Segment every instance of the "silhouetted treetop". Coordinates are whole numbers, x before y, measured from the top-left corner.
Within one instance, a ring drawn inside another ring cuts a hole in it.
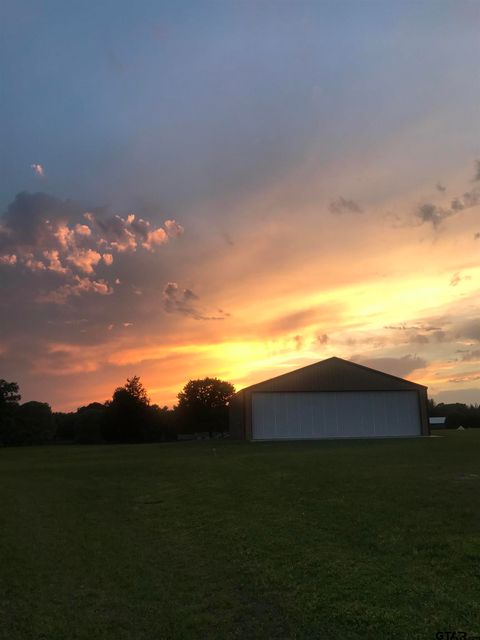
[[[21,401],[21,396],[19,393],[19,387],[17,383],[13,382],[8,382],[4,379],[0,379],[0,412],[5,409],[16,406]]]
[[[230,399],[235,394],[235,388],[231,383],[215,378],[207,377],[203,379],[190,380],[178,395],[179,403],[179,408],[196,407],[202,407],[212,409],[227,406]]]
[[[203,379],[190,380],[178,395],[179,402],[177,412],[183,428],[191,432],[208,431],[211,436],[213,432],[222,432],[228,430],[228,404],[236,389],[231,383],[215,378],[207,377]]]
[[[151,421],[151,410],[150,401],[146,390],[138,375],[128,379],[125,385],[116,389],[113,394],[112,400],[106,403],[106,409],[102,419],[102,434],[104,439],[108,441],[129,442],[141,442],[147,440]]]
[[[145,405],[150,405],[150,400],[147,393],[145,388],[141,382],[139,376],[133,376],[132,378],[128,378],[126,383],[123,388],[131,397]]]

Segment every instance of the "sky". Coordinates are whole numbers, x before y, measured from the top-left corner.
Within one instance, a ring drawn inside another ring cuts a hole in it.
[[[436,401],[480,402],[480,157],[478,43],[480,4],[475,1],[243,1],[217,2],[106,1],[98,3],[6,0],[0,9],[0,378],[19,383],[23,399],[49,402],[54,410],[72,410],[93,401],[105,401],[131,375],[140,375],[154,403],[171,406],[188,379],[214,376],[231,381],[237,389],[331,356],[346,358],[426,385]]]

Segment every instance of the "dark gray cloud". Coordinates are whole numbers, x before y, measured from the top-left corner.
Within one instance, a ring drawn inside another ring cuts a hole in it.
[[[452,327],[455,323],[455,319],[448,316],[442,316],[425,319],[422,319],[413,324],[401,323],[397,325],[388,325],[383,328],[405,334],[405,343],[417,344],[438,343],[442,343],[449,340],[456,339],[452,331]]]
[[[416,217],[420,220],[420,224],[429,223],[435,228],[439,226],[443,220],[454,214],[452,210],[444,208],[429,202],[419,206],[416,211]]]
[[[299,334],[294,336],[295,346],[296,350],[299,351],[303,348],[304,344],[304,337],[301,335]]]
[[[357,213],[363,213],[363,210],[359,204],[355,201],[351,199],[347,199],[341,196],[335,200],[331,201],[328,208],[330,212],[334,214]]]
[[[403,323],[396,325],[388,325],[383,328],[395,331],[402,335],[405,334],[405,342],[409,342],[413,344],[427,344],[427,339],[430,344],[451,342],[453,344],[458,341],[463,341],[468,340],[480,342],[480,316],[476,315],[475,307],[461,319],[453,314],[421,319],[411,324]],[[463,347],[458,353],[468,353],[470,350]],[[459,280],[464,280],[461,276]]]
[[[480,349],[475,349],[473,350],[468,350],[464,351],[462,356],[461,359],[463,361],[475,361],[480,360]]]
[[[403,377],[411,373],[416,370],[424,368],[428,364],[426,360],[416,355],[408,354],[402,357],[365,357],[361,355],[353,355],[349,360],[396,376]]]
[[[472,207],[477,206],[480,202],[480,190],[478,187],[466,192],[461,196],[457,197],[452,200],[450,205],[452,212],[456,213]]]
[[[62,200],[41,192],[36,193],[20,192],[14,199],[0,218],[0,252],[14,249],[18,247],[22,248],[27,247],[56,248],[60,246],[55,234],[62,222],[78,223],[82,221],[82,208],[71,200]]]
[[[444,329],[443,325],[450,327],[452,323],[452,319],[445,317],[422,319],[411,324],[403,323],[396,325],[385,325],[384,329],[398,332],[399,342],[404,344],[421,345],[441,343],[452,338],[450,329]]]
[[[449,208],[443,207],[430,202],[424,203],[417,208],[415,215],[421,224],[431,224],[436,230],[444,220],[457,214],[464,210],[477,206],[480,202],[480,188],[466,192],[461,196],[453,198]]]
[[[181,290],[176,282],[169,282],[164,288],[162,297],[164,310],[168,313],[176,313],[181,315],[190,317],[196,320],[224,320],[229,314],[220,309],[218,311],[218,315],[210,315],[203,312],[198,304],[199,296],[188,288]]]
[[[462,276],[460,272],[455,272],[452,276],[449,285],[453,287],[457,286],[461,282],[465,280],[470,280],[472,276]]]
[[[465,338],[473,340],[480,341],[480,318],[476,318],[467,321],[460,324],[456,327],[456,336],[459,338]]]
[[[415,212],[415,217],[419,224],[431,224],[434,229],[438,229],[444,220],[453,216],[465,210],[476,206],[480,204],[480,187],[475,187],[452,199],[449,207],[438,205],[432,202],[426,202],[419,205]],[[480,162],[478,159],[475,164],[475,174],[474,181],[480,181]],[[446,189],[439,183],[437,183],[437,190],[443,193]]]

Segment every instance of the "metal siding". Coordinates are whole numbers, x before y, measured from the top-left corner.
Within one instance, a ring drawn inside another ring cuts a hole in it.
[[[257,392],[252,394],[252,438],[256,440],[345,438],[352,437],[374,437],[419,436],[423,432],[417,391],[387,391],[333,392],[306,392],[267,393]]]

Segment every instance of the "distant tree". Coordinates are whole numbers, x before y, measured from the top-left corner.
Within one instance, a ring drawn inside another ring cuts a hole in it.
[[[462,426],[472,428],[480,427],[480,408],[478,403],[468,405],[461,403],[451,403],[447,404],[443,403],[438,403],[435,407],[435,413],[430,415],[446,417],[445,427],[450,428],[457,428],[458,426]]]
[[[21,426],[25,435],[25,440],[22,444],[44,444],[52,440],[55,430],[55,424],[52,412],[48,403],[33,401],[29,401],[19,406],[16,413],[16,419]]]
[[[80,407],[74,415],[73,424],[73,434],[75,442],[82,444],[93,444],[103,442],[102,427],[105,415],[106,409],[105,405],[97,402],[93,402],[86,406]]]
[[[161,407],[155,404],[149,406],[149,413],[148,428],[146,434],[146,440],[153,442],[159,442],[169,440],[175,440],[177,437],[176,420],[175,422],[176,415],[173,410],[169,410],[167,406]]]
[[[111,400],[106,403],[102,424],[102,434],[104,439],[111,442],[142,442],[148,439],[148,435],[151,418],[150,403],[147,393],[138,376],[127,380],[125,385],[116,389]]]
[[[55,423],[50,406],[46,403],[34,401],[30,401],[16,407],[3,423],[0,436],[3,445],[36,445],[48,443],[52,440],[55,432]]]
[[[145,388],[141,382],[139,376],[134,376],[130,379],[126,378],[128,379],[126,383],[122,389],[125,389],[131,397],[137,400],[141,403],[145,405],[150,405],[150,400],[147,393]]]
[[[7,382],[6,380],[0,379],[0,418],[4,415],[9,414],[13,408],[17,407],[21,399],[21,395],[19,393],[19,387],[17,383],[13,382]]]
[[[203,379],[190,380],[177,396],[179,401],[177,409],[182,429],[191,432],[208,431],[210,436],[215,432],[222,432],[228,430],[228,404],[236,389],[231,383],[215,378],[207,377]]]
[[[21,397],[18,384],[14,382],[8,382],[0,378],[0,446],[7,446],[15,443],[17,427],[14,416],[19,404]]]
[[[56,412],[53,414],[55,423],[55,440],[65,442],[71,442],[75,441],[75,426],[76,412],[70,412],[66,413],[62,412]]]

